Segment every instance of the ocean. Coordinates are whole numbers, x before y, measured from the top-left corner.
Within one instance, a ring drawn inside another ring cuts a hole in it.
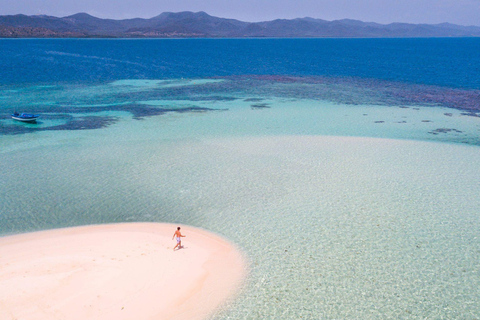
[[[258,75],[356,77],[367,79],[378,79],[458,88],[479,89],[480,41],[476,38],[421,38],[417,39],[166,39],[162,40],[108,39],[0,39],[2,59],[0,65],[2,72],[1,85],[33,83],[72,82],[80,83],[112,81],[126,79],[168,79],[222,77],[240,75]]]
[[[216,319],[474,319],[480,318],[480,238],[480,198],[480,38],[441,38],[437,39],[13,39],[0,40],[0,218],[0,235],[88,224],[142,221],[164,222],[196,226],[223,236],[243,251],[249,264],[249,275],[238,297],[212,316]],[[40,114],[37,124],[15,123],[9,116],[14,111]]]

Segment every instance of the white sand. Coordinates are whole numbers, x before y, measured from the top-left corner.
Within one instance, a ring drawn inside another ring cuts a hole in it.
[[[130,223],[126,224],[98,225],[45,231],[4,237],[0,239],[0,319],[171,319],[201,319],[207,316],[235,293],[245,274],[245,265],[241,254],[232,246],[217,236],[199,229],[186,226],[182,227],[184,249],[172,251],[176,241],[171,239],[176,225],[149,223]]]

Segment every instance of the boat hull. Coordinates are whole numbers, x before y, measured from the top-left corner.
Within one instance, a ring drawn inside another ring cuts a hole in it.
[[[17,121],[26,122],[32,123],[36,121],[39,116],[38,115],[26,114],[12,114],[12,119]]]

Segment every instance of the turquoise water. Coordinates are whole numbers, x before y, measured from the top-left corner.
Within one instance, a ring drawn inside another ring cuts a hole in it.
[[[212,318],[216,319],[477,319],[480,314],[479,235],[480,183],[480,122],[475,81],[448,87],[437,78],[428,83],[406,71],[407,80],[373,76],[386,66],[387,57],[369,77],[322,74],[317,67],[314,75],[300,75],[288,70],[284,75],[247,74],[240,66],[239,76],[230,70],[234,55],[225,57],[208,77],[146,77],[139,72],[152,61],[132,59],[133,48],[121,51],[117,42],[110,50],[120,50],[121,55],[98,58],[108,44],[96,41],[90,54],[85,42],[80,42],[82,52],[69,51],[68,41],[31,41],[32,48],[45,52],[31,57],[62,65],[65,59],[86,59],[96,66],[85,64],[76,82],[68,79],[73,74],[57,74],[63,81],[49,79],[18,82],[12,78],[0,88],[1,105],[0,130],[0,235],[85,224],[140,221],[168,222],[199,227],[222,235],[244,252],[249,264],[249,275],[239,296]],[[42,114],[37,124],[14,123],[8,116],[12,109],[20,107]],[[123,63],[131,67],[126,78],[114,73],[111,79],[84,79]],[[399,44],[379,41],[374,44],[391,45],[386,52],[401,50]],[[264,63],[273,66],[283,53]],[[175,58],[161,60],[164,65],[177,63]],[[408,49],[423,47],[415,40]],[[338,59],[355,56],[352,50]],[[358,50],[359,44],[353,40],[352,49]],[[392,74],[403,74],[393,67]],[[440,66],[436,75],[445,72]],[[223,45],[212,40],[216,47]]]

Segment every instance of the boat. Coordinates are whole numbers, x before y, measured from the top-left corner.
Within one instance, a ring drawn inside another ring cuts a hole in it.
[[[39,115],[24,113],[19,114],[19,113],[16,112],[11,115],[12,117],[12,119],[23,122],[27,122],[31,123],[36,122],[36,121],[39,116]]]

